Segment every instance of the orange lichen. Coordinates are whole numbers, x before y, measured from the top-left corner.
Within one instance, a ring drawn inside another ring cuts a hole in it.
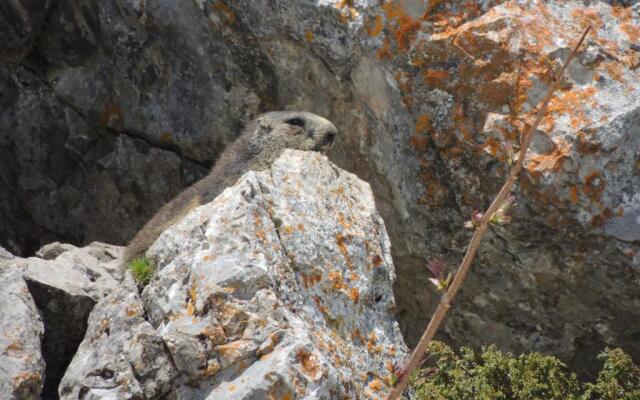
[[[351,223],[347,222],[345,217],[342,213],[338,213],[338,216],[339,222],[344,229],[349,229],[352,225]]]
[[[100,116],[99,121],[100,125],[104,127],[111,126],[114,124],[121,123],[123,120],[122,110],[115,104],[110,103],[105,106],[103,111]]]
[[[624,70],[621,64],[616,61],[612,61],[604,63],[604,68],[607,72],[611,78],[623,83],[625,83],[627,79],[624,79]]]
[[[213,10],[221,12],[224,17],[229,25],[230,25],[234,24],[236,20],[236,16],[234,12],[229,8],[229,6],[222,1],[216,1],[210,5]]]
[[[598,200],[601,196],[603,192],[606,185],[606,181],[599,173],[594,171],[588,175],[584,178],[583,192],[593,200]]]
[[[375,255],[372,260],[372,263],[374,267],[378,267],[382,264],[383,260],[379,255]]]
[[[302,368],[302,371],[307,375],[311,377],[317,376],[320,366],[317,361],[314,355],[302,349],[297,352],[296,357]]]
[[[598,143],[590,142],[587,138],[587,133],[584,131],[579,131],[576,136],[578,140],[576,148],[580,153],[587,155],[596,153],[601,150],[601,145]]]
[[[589,125],[593,122],[586,116],[584,105],[593,98],[597,91],[595,87],[589,86],[583,90],[579,89],[564,91],[561,96],[554,96],[549,103],[548,113],[569,114],[571,126],[576,129]]]
[[[195,314],[195,307],[193,302],[191,301],[190,300],[187,306],[186,311],[187,315],[192,316]]]
[[[138,315],[139,311],[140,311],[138,307],[134,304],[129,304],[126,309],[126,313],[128,317],[132,317]]]
[[[358,289],[354,287],[349,290],[348,295],[354,303],[358,303],[360,298],[359,291]]]
[[[502,153],[502,149],[503,147],[500,141],[499,142],[496,138],[490,137],[488,137],[485,141],[483,148],[484,151],[499,159],[504,157]],[[503,157],[501,157],[497,156],[499,155]]]
[[[318,274],[306,275],[308,274],[302,273],[301,272],[304,287],[307,289],[314,286],[319,282],[322,280],[322,276]]]
[[[421,27],[421,22],[415,20],[408,16],[403,16],[399,21],[399,25],[395,32],[395,36],[398,44],[398,48],[402,50],[408,48],[415,39]]]
[[[577,204],[579,201],[579,187],[576,185],[574,185],[570,187],[569,192],[569,199],[572,203]]]
[[[615,6],[611,8],[611,13],[613,17],[618,19],[622,22],[624,22],[629,21],[632,17],[632,11],[631,6],[626,7],[620,6]]]
[[[426,84],[431,86],[440,87],[444,87],[444,82],[450,78],[450,73],[445,70],[441,70],[427,69],[422,72],[423,78]]]
[[[314,33],[310,30],[305,32],[305,38],[307,42],[309,42],[313,41],[314,37]]]
[[[344,288],[343,277],[341,272],[339,271],[332,271],[328,273],[328,278],[332,283],[332,288],[335,289],[340,289]]]
[[[368,386],[370,390],[375,391],[381,391],[383,388],[383,383],[378,379],[373,379],[373,380],[369,382]]]
[[[327,308],[322,305],[322,301],[320,297],[316,296],[314,296],[313,299],[318,309],[321,313],[326,314],[327,312]]]
[[[376,53],[376,57],[378,61],[386,60],[390,60],[394,57],[393,56],[390,49],[391,44],[389,39],[384,37],[382,46]]]
[[[35,372],[21,372],[13,377],[12,381],[13,387],[17,388],[21,386],[26,382],[33,382],[35,387],[41,380],[41,375]]]
[[[415,39],[422,25],[420,21],[414,19],[406,13],[400,2],[385,2],[382,6],[384,12],[387,19],[390,23],[395,23],[395,26],[392,30],[397,43],[398,50],[404,50],[408,48]]]
[[[20,341],[16,340],[8,345],[5,349],[4,354],[7,354],[14,357],[18,356],[23,349],[23,345]]]
[[[428,137],[411,135],[410,140],[410,145],[417,150],[421,151],[423,152],[427,150],[429,146]]]
[[[550,171],[558,171],[561,167],[563,161],[569,156],[571,149],[571,145],[562,139],[559,139],[554,150],[548,154],[539,154],[531,156],[531,162],[525,167],[531,171],[535,170]]]
[[[418,134],[426,134],[432,129],[432,125],[430,116],[426,114],[420,114],[417,119],[415,127],[415,133]]]
[[[367,340],[367,349],[369,352],[373,352],[376,349],[377,345],[377,334],[376,336],[375,332],[371,332]]]
[[[382,18],[379,14],[372,20],[371,24],[366,25],[366,30],[369,35],[374,37],[379,35],[383,29]]]
[[[346,238],[342,235],[337,233],[336,238],[336,242],[338,246],[340,251],[345,259],[347,265],[350,269],[354,269],[354,267],[349,255],[349,253],[345,243],[346,242]]]
[[[383,12],[384,10],[385,15],[388,20],[392,20],[397,19],[405,15],[405,11],[399,2],[385,2],[382,6]]]
[[[611,210],[607,208],[605,209],[604,209],[602,213],[593,216],[591,222],[594,227],[601,227],[611,218],[613,214]]]
[[[620,25],[620,29],[627,35],[630,42],[634,43],[638,43],[640,40],[640,28],[638,25],[631,23],[625,23]]]
[[[169,142],[172,141],[172,133],[168,131],[164,132],[163,131],[160,135],[160,139],[165,142]]]
[[[596,33],[603,25],[602,18],[597,9],[585,8],[577,8],[571,12],[571,16],[577,19],[581,29],[585,29],[589,24]]]
[[[354,328],[351,332],[351,337],[353,342],[365,343],[364,342],[364,338],[360,332],[361,331],[357,328]]]

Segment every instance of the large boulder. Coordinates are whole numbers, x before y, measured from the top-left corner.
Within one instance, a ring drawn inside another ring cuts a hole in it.
[[[395,275],[390,252],[390,243],[369,186],[347,171],[340,170],[320,154],[286,150],[269,171],[248,173],[212,202],[196,208],[158,238],[146,255],[155,263],[156,274],[142,293],[142,301],[136,291],[117,290],[97,304],[90,317],[87,333],[60,386],[61,399],[134,398],[250,399],[263,398],[382,398],[389,388],[394,365],[407,355],[405,345],[392,313],[395,308],[392,286]]]

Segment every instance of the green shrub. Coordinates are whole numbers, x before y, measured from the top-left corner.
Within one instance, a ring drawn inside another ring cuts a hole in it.
[[[606,362],[596,383],[581,384],[575,375],[569,372],[564,364],[554,357],[534,353],[521,355],[517,357],[500,352],[494,345],[484,348],[480,354],[475,354],[471,349],[462,348],[459,355],[443,343],[434,342],[430,345],[429,356],[435,363],[435,368],[426,368],[419,371],[411,380],[418,400],[615,400],[640,400],[640,372],[628,356],[618,349],[605,351],[600,357]]]
[[[131,260],[129,263],[130,268],[135,281],[139,287],[145,287],[149,282],[154,273],[154,269],[153,264],[150,260],[145,257],[142,257]]]
[[[640,368],[634,365],[630,357],[619,349],[607,349],[597,357],[605,362],[603,368],[599,373],[597,381],[586,385],[586,390],[582,400],[640,400]]]

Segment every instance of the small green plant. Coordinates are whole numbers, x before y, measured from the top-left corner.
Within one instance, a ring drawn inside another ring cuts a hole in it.
[[[412,378],[410,384],[415,390],[417,400],[640,400],[640,369],[634,365],[630,357],[619,349],[608,349],[598,356],[605,363],[595,383],[581,383],[574,374],[569,372],[564,364],[554,357],[535,353],[524,354],[516,357],[508,353],[502,353],[494,345],[484,348],[478,355],[468,348],[461,348],[459,356],[451,348],[440,342],[431,342],[428,352],[436,367],[420,369]]]
[[[153,264],[150,260],[145,257],[139,257],[141,258],[136,258],[130,261],[129,265],[133,276],[135,281],[139,287],[145,287],[149,282],[153,274],[154,270]]]
[[[586,385],[586,390],[582,400],[636,400],[640,399],[640,368],[633,364],[631,358],[620,349],[607,349],[597,357],[605,362],[602,369],[599,373],[597,381]]]

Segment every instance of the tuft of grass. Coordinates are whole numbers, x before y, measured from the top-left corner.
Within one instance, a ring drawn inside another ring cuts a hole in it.
[[[129,263],[130,268],[135,281],[140,287],[144,287],[148,284],[152,277],[154,272],[154,267],[152,261],[145,257],[143,257],[132,259]]]

